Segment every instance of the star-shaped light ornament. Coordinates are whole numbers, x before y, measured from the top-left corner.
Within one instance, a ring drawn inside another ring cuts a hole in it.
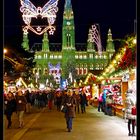
[[[41,32],[42,28],[39,26],[35,29],[39,32]]]
[[[54,29],[51,28],[49,32],[50,35],[53,35],[54,33]]]

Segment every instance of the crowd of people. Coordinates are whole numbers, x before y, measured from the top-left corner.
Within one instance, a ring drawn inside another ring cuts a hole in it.
[[[24,113],[31,113],[31,108],[34,107],[41,109],[47,106],[49,110],[52,110],[53,106],[56,106],[57,111],[62,111],[60,107],[64,106],[66,107],[66,111],[64,112],[64,116],[66,120],[66,123],[67,131],[70,132],[72,131],[72,123],[76,113],[82,113],[80,114],[86,113],[86,106],[88,106],[88,99],[84,91],[85,90],[78,90],[78,92],[72,89],[60,90],[48,90],[50,91],[44,90],[40,90],[30,91],[30,93],[28,89],[23,92],[22,90],[18,90],[14,93],[13,94],[10,90],[7,94],[4,94],[4,113],[7,119],[8,124],[7,126],[8,130],[12,125],[12,120],[11,120],[13,112],[16,112],[18,119],[19,124],[18,128],[22,128],[24,125]],[[128,121],[128,131],[129,131],[128,135],[131,136],[135,136],[136,116],[136,102],[135,98],[132,93],[132,91],[128,90],[126,94],[125,107],[126,105],[125,112],[125,117]],[[98,99],[98,106],[97,108],[99,112],[103,111],[105,115],[113,116],[113,108],[114,102],[112,93],[105,89],[99,96]],[[132,131],[131,128],[131,123],[132,125]],[[132,112],[133,109],[133,114]]]
[[[56,106],[57,110],[60,111],[61,111],[61,106],[64,104],[70,107],[68,108],[72,108],[71,107],[75,110],[73,112],[72,118],[75,116],[74,113],[85,113],[86,111],[87,102],[88,102],[86,95],[84,91],[79,91],[78,93],[71,89],[66,90],[57,90],[59,91],[52,90],[46,91],[48,90],[38,90],[30,91],[27,89],[28,90],[24,90],[24,92],[21,90],[17,90],[17,91],[13,93],[10,91],[6,94],[4,94],[4,113],[7,119],[8,123],[7,127],[8,129],[11,128],[12,124],[12,120],[11,120],[13,112],[17,112],[16,113],[18,117],[19,124],[18,128],[22,128],[24,125],[24,113],[31,113],[31,108],[34,107],[41,109],[45,107],[48,107],[49,110],[52,110],[53,106]],[[72,96],[74,100],[70,100],[70,101],[68,99],[68,102],[70,102],[72,101],[72,106],[67,105],[67,100],[66,100],[69,95],[71,95]],[[67,125],[69,118],[68,120],[69,113],[67,113],[72,111],[72,109],[68,110],[68,111],[65,115],[66,120],[67,118]],[[67,126],[68,127],[68,131],[70,132],[72,128],[72,124],[71,127]],[[72,120],[71,118],[70,120]],[[71,93],[70,91],[71,90]]]

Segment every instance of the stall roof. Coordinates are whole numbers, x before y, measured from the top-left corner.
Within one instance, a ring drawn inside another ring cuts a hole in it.
[[[7,83],[12,83],[13,81],[13,84],[16,80],[17,78],[18,80],[19,76],[4,76],[3,78],[3,82],[4,81]]]

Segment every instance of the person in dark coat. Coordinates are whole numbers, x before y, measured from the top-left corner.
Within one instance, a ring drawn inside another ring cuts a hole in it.
[[[86,93],[85,95],[84,91],[81,91],[80,95],[80,99],[81,111],[82,113],[86,113],[86,109],[87,101]]]
[[[23,118],[26,107],[27,101],[25,96],[24,96],[22,91],[20,89],[17,93],[16,99],[17,107],[17,111],[19,123],[19,128],[23,127],[24,123],[24,122]]]
[[[78,112],[79,115],[80,111],[80,97],[79,93],[74,92],[73,96],[75,97],[76,101],[75,112]]]
[[[55,100],[56,98],[56,104],[58,112],[59,110],[60,112],[61,108],[62,97],[60,92],[57,92],[56,95]]]
[[[16,111],[16,101],[14,96],[13,93],[9,92],[4,98],[4,112],[6,116],[8,123],[7,129],[8,128],[10,128],[12,124],[12,121],[11,120],[13,112]]]
[[[54,95],[53,91],[52,90],[48,93],[47,97],[48,101],[48,106],[49,110],[51,110],[53,105]]]
[[[30,94],[29,90],[26,90],[24,95],[25,95],[27,101],[26,108],[26,112],[29,113],[31,112],[31,92]]]
[[[76,101],[74,97],[73,96],[73,91],[70,89],[69,91],[68,89],[67,96],[65,96],[65,100],[63,105],[66,105],[67,109],[66,113],[65,111],[65,116],[67,128],[68,132],[71,132],[72,128],[72,125],[73,119],[75,116],[75,111]]]

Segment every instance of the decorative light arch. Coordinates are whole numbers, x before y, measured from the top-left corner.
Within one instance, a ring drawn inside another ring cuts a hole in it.
[[[24,34],[28,34],[28,29],[29,29],[33,32],[39,35],[40,35],[49,30],[49,34],[53,34],[55,30],[55,27],[53,25],[56,19],[56,14],[58,11],[58,6],[57,8],[58,0],[49,0],[42,8],[40,7],[35,7],[31,1],[29,0],[20,0],[21,5],[20,10],[23,14],[22,16],[23,20],[26,25],[23,28],[23,30]],[[36,18],[36,20],[39,16],[40,17],[43,19],[43,18],[47,18],[48,25],[41,25],[35,26],[31,25],[31,20],[32,18]]]
[[[99,55],[103,54],[102,53],[102,48],[101,41],[100,32],[98,31],[99,29],[98,30],[99,26],[98,24],[94,24],[94,26],[93,24],[89,30],[89,37],[88,42],[95,43],[97,47]],[[97,29],[97,27],[98,27],[98,28]]]

